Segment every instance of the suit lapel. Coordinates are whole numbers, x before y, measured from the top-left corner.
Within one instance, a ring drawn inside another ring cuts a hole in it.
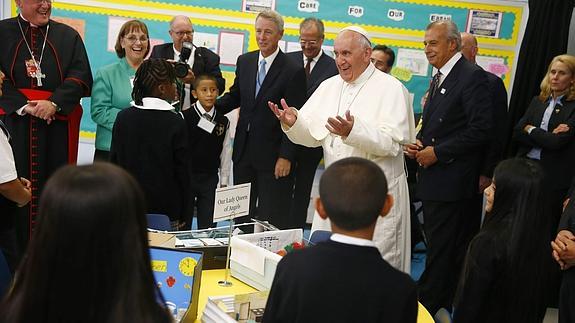
[[[241,68],[245,69],[245,73],[246,77],[241,82],[247,82],[247,93],[251,94],[255,102],[255,90],[256,78],[258,67],[259,51],[257,51],[252,53],[247,62],[247,66]]]
[[[205,70],[205,68],[204,59],[202,51],[200,47],[197,47],[194,54],[194,62],[192,68],[193,73],[196,75],[202,74],[200,73]]]
[[[461,57],[451,70],[439,87],[433,98],[426,103],[424,110],[424,120],[430,120],[431,115],[435,112],[444,100],[450,95],[451,91],[457,85],[462,62],[465,58]]]
[[[267,73],[256,98],[256,105],[260,99],[261,100],[263,94],[274,83],[276,78],[280,75],[280,73],[283,69],[285,61],[285,54],[280,50],[277,55]],[[254,78],[254,94],[255,92],[255,76]],[[256,67],[258,64],[256,59],[256,61]],[[257,67],[256,69],[253,71],[257,71]]]
[[[308,89],[312,88],[317,87],[316,84],[321,77],[322,72],[323,74],[324,66],[327,61],[324,57],[325,53],[323,53],[318,60],[315,65],[310,74],[310,76],[308,82]]]
[[[166,44],[166,46],[164,48],[164,57],[168,57],[170,59],[174,59],[175,54],[174,52],[173,45],[171,42],[170,44]]]

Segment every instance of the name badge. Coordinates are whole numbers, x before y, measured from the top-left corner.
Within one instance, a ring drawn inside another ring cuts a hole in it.
[[[212,122],[203,117],[201,117],[198,123],[198,127],[203,130],[211,134],[212,133],[215,126],[216,125]]]

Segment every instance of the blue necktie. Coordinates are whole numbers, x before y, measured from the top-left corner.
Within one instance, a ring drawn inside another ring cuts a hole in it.
[[[265,58],[264,60],[260,61],[259,65],[260,65],[256,80],[256,88],[255,95],[257,96],[258,93],[265,78],[266,74],[266,69],[265,67],[266,63]]]

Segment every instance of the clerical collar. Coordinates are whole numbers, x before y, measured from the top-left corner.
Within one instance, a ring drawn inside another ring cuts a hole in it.
[[[19,14],[19,17],[24,21],[30,25],[32,27],[42,28],[47,26],[47,24],[43,26],[38,26],[33,24],[22,16],[22,14]]]
[[[137,105],[132,100],[131,105],[137,108],[145,110],[153,110],[170,111],[174,111],[174,107],[171,104],[164,100],[159,98],[151,97],[144,97],[142,100],[142,105]]]
[[[376,247],[373,241],[365,239],[359,238],[337,233],[333,233],[335,234],[331,235],[330,240],[341,243],[352,245],[367,247]]]
[[[368,66],[367,67],[358,78],[351,82],[345,82],[352,85],[358,85],[363,83],[367,81],[374,72],[375,70],[375,66],[370,62]]]

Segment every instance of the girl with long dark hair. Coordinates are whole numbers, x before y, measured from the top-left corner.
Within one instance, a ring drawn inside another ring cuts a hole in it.
[[[550,218],[544,202],[546,193],[543,184],[543,171],[535,161],[517,158],[502,161],[495,170],[492,185],[486,189],[486,212],[485,221],[481,230],[470,243],[456,297],[454,308],[454,322],[488,322],[492,323],[503,322],[541,322],[546,311],[545,290],[549,269],[550,248],[548,238],[550,227]]]
[[[171,322],[171,317],[163,305],[163,298],[155,285],[148,246],[144,197],[135,180],[123,170],[111,164],[99,163],[88,166],[66,166],[57,171],[47,183],[41,197],[39,212],[39,221],[24,259],[17,273],[13,288],[0,307],[0,322],[99,322]]]

